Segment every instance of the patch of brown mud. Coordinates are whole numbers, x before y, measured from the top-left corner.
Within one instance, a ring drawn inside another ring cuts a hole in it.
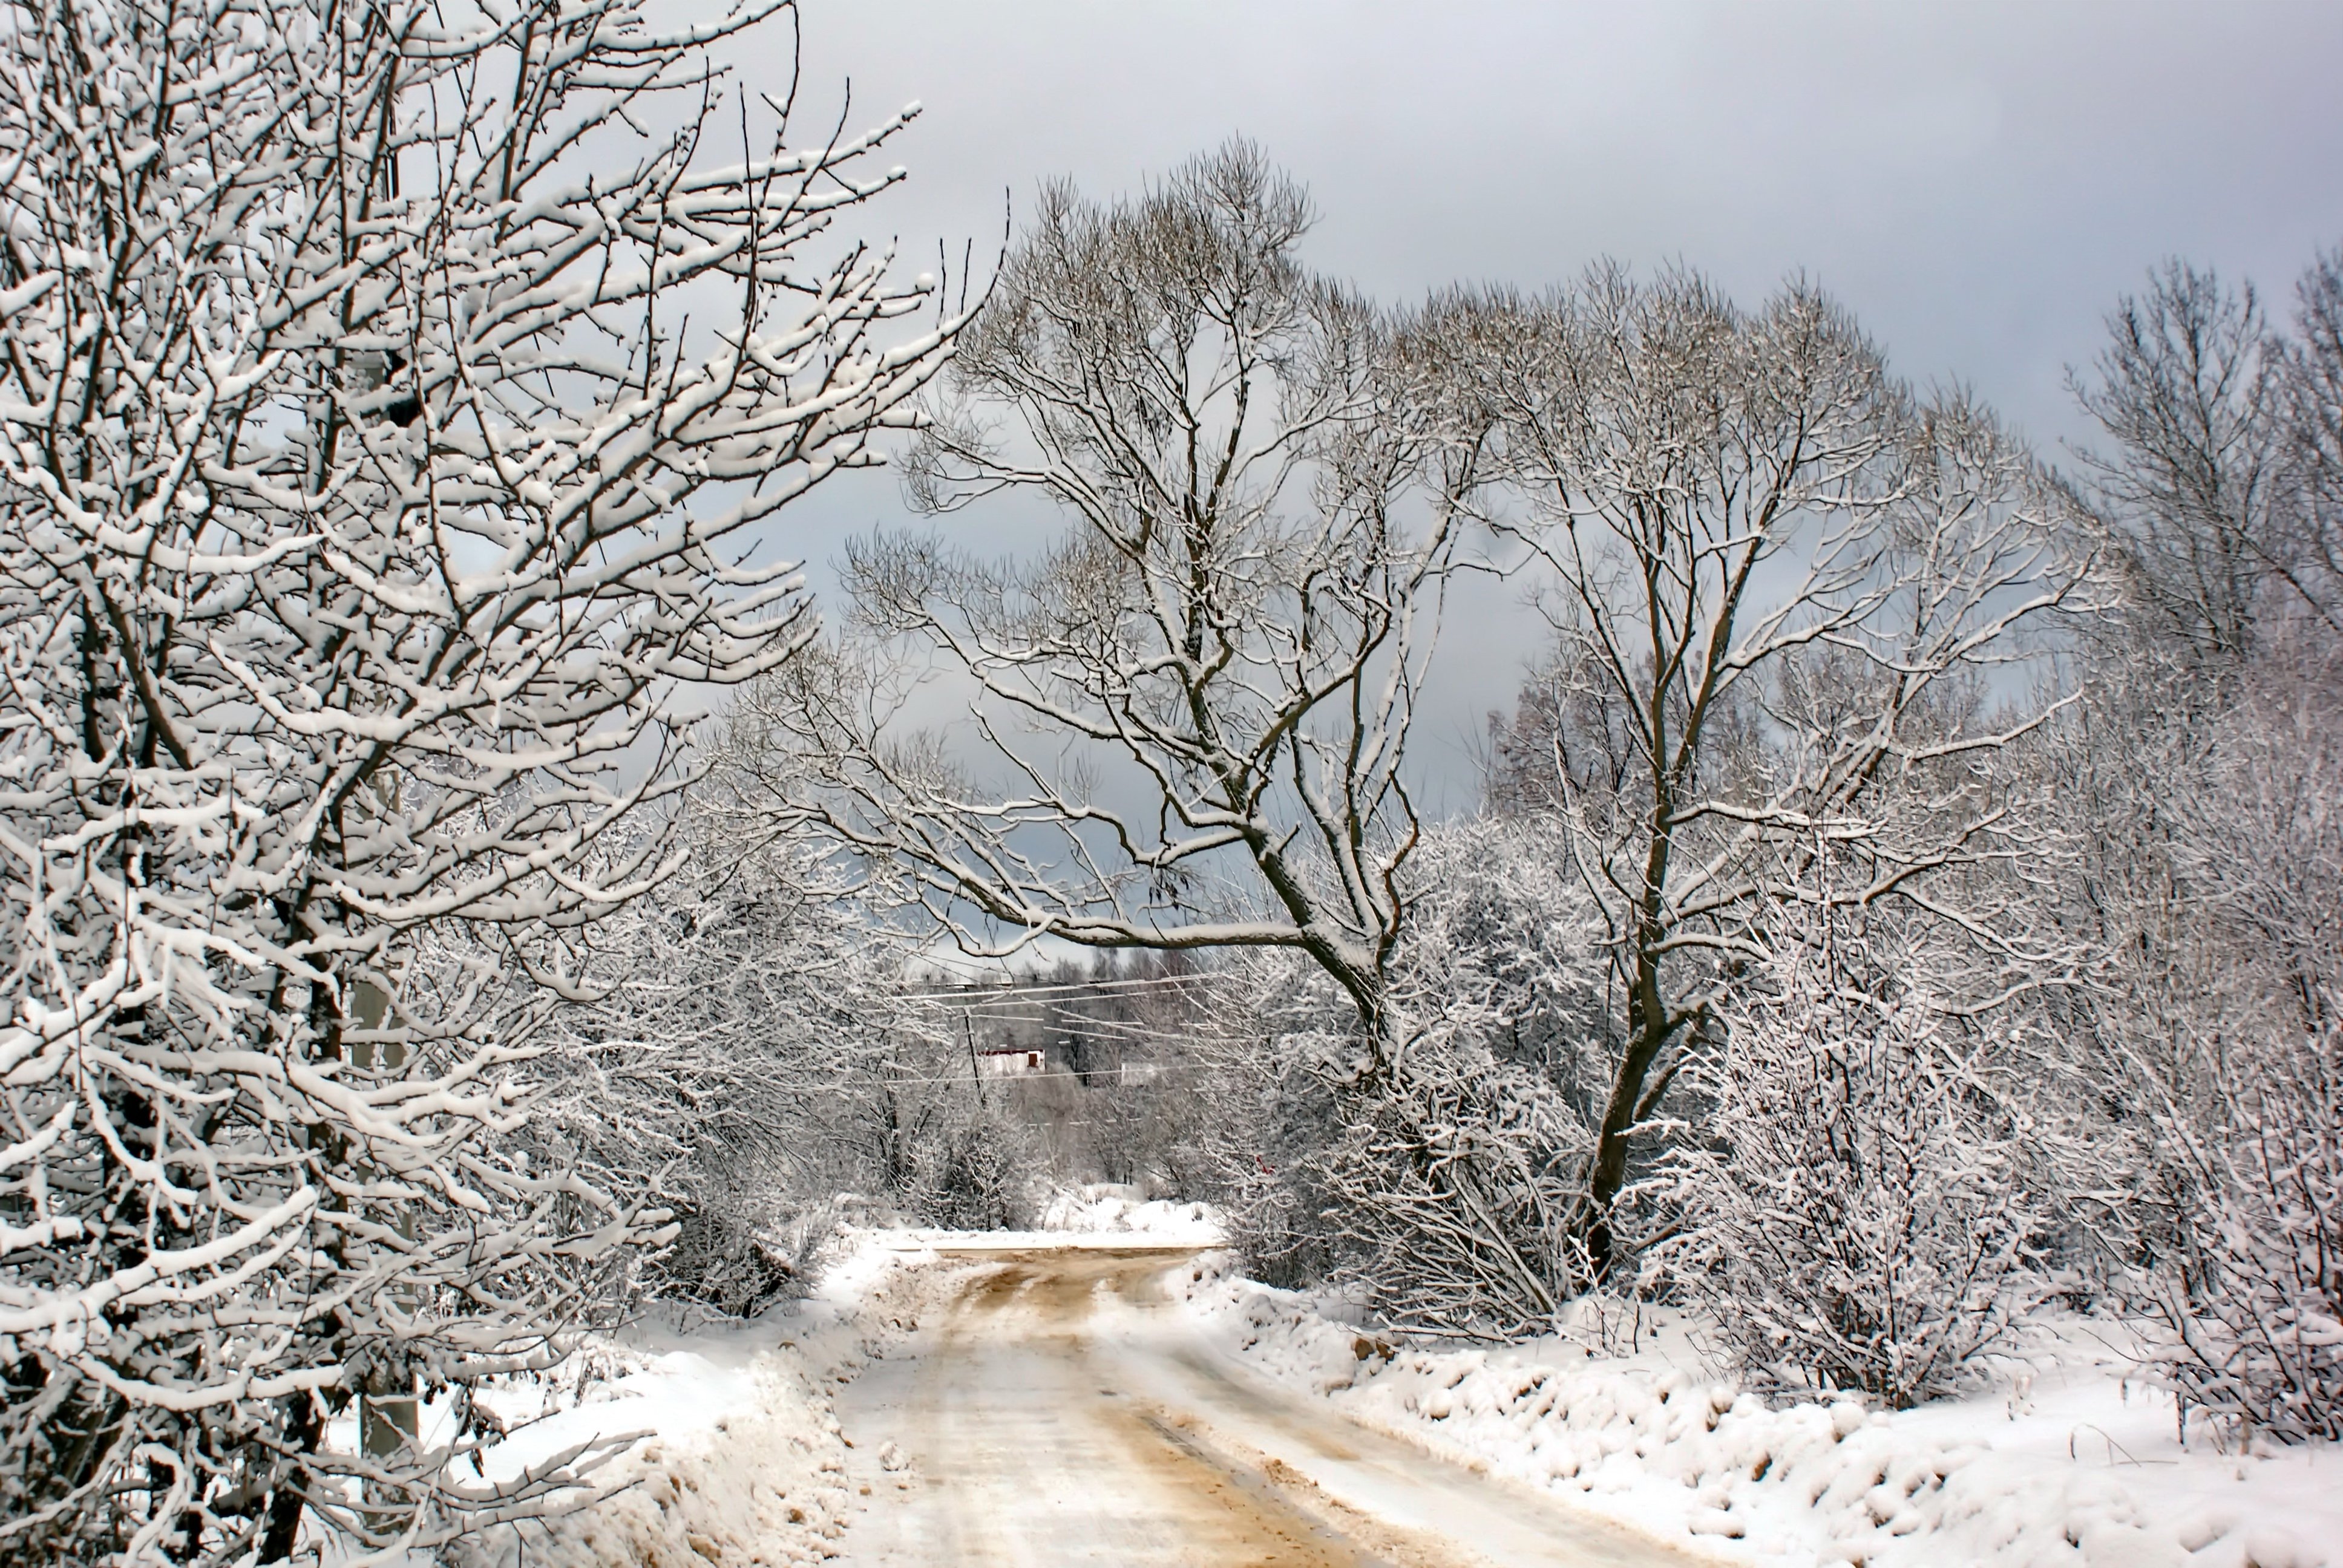
[[[1168,1467],[1157,1457],[1158,1473],[1192,1495],[1210,1497],[1224,1505],[1241,1529],[1232,1555],[1205,1554],[1208,1563],[1326,1565],[1342,1568],[1463,1568],[1478,1560],[1433,1537],[1388,1525],[1326,1494],[1315,1482],[1280,1459],[1204,1435],[1191,1419],[1157,1409],[1135,1409],[1130,1413],[1175,1462]],[[1134,1443],[1134,1457],[1146,1460]]]
[[[936,1245],[932,1250],[938,1257],[959,1259],[990,1259],[1055,1267],[1064,1263],[1096,1260],[1130,1261],[1160,1260],[1169,1261],[1215,1249],[1191,1242],[1134,1242],[1063,1247],[1005,1247]]]
[[[1126,1247],[1008,1251],[947,1254],[971,1258],[982,1257],[1000,1265],[975,1281],[961,1299],[963,1311],[992,1314],[1014,1308],[1036,1312],[1050,1331],[1068,1332],[1090,1318],[1101,1285],[1140,1305],[1162,1300],[1160,1278],[1179,1259],[1194,1254],[1194,1247]]]
[[[1138,1407],[1116,1408],[1107,1423],[1122,1441],[1133,1468],[1148,1474],[1184,1504],[1183,1544],[1197,1561],[1241,1568],[1397,1568],[1389,1559],[1370,1553],[1288,1502],[1278,1484],[1262,1471],[1234,1464],[1197,1441],[1180,1422],[1160,1412]]]
[[[964,1304],[970,1310],[997,1312],[1010,1305],[1019,1294],[1032,1283],[1036,1276],[1031,1271],[1014,1267],[1004,1267],[976,1279],[963,1296]]]

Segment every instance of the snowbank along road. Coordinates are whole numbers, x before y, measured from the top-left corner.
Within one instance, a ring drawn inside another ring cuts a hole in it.
[[[1446,1462],[1264,1383],[1209,1349],[1168,1305],[1158,1282],[1195,1249],[1122,1244],[1064,1249],[948,1250],[946,1256],[985,1262],[959,1275],[956,1291],[906,1346],[869,1368],[840,1398],[861,1507],[843,1543],[852,1568],[947,1568],[1074,1564],[1384,1568],[1691,1568],[1699,1562],[1527,1491]]]

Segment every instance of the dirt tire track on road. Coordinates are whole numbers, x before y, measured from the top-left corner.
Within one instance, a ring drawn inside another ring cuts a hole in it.
[[[1346,1422],[1336,1412],[1295,1407],[1217,1362],[1170,1305],[1159,1282],[1195,1248],[1090,1246],[984,1253],[995,1267],[960,1276],[954,1298],[907,1350],[871,1365],[842,1400],[840,1412],[863,1455],[890,1441],[910,1457],[908,1469],[862,1475],[870,1502],[844,1542],[850,1568],[1049,1568],[1093,1563],[1122,1568],[1482,1568],[1515,1562],[1534,1568],[1687,1568],[1696,1562]],[[970,1252],[946,1252],[964,1267]],[[1472,1547],[1450,1538],[1469,1530]]]

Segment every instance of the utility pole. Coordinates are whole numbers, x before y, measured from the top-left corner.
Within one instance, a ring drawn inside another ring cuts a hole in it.
[[[962,1016],[963,1030],[978,1100],[980,1107],[986,1103],[986,1098],[981,1072],[973,1041],[972,1021],[970,1012],[964,1010]]]

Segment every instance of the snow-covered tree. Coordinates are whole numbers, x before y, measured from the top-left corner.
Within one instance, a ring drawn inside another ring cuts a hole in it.
[[[2264,588],[2279,546],[2287,458],[2278,414],[2284,396],[2284,357],[2252,286],[2231,287],[2212,272],[2173,260],[2154,272],[2143,295],[2124,297],[2107,318],[2108,342],[2087,374],[2069,377],[2077,400],[2112,443],[2109,451],[2084,454],[2099,521],[2131,612],[2122,622],[2141,647],[2161,645],[2198,670],[2216,673],[2253,648],[2258,621],[2273,608]]]
[[[534,1503],[547,1477],[495,1487],[449,1463],[473,1439],[424,1452],[388,1414],[497,1371],[534,1364],[651,1215],[518,1140],[536,1027],[590,924],[662,877],[672,848],[655,831],[608,855],[614,831],[691,780],[682,694],[769,674],[803,640],[799,598],[783,564],[753,565],[759,525],[830,472],[860,462],[946,356],[956,321],[928,317],[929,290],[890,283],[886,256],[826,231],[897,177],[872,161],[900,116],[866,136],[796,151],[768,98],[728,86],[711,52],[773,10],[769,5],[664,28],[631,2],[343,5],[289,0],[192,10],[150,0],[0,6],[0,881],[6,897],[0,1030],[0,1552],[13,1560],[281,1560],[311,1525],[422,1542]],[[326,1420],[366,1400],[366,1452],[327,1452]]]
[[[2009,1020],[1961,1018],[1938,989],[1930,957],[1905,934],[1856,912],[1792,910],[1773,923],[1777,946],[1720,1008],[1725,1041],[1687,1066],[1684,1092],[1704,1111],[1640,1193],[1667,1205],[1674,1231],[1656,1250],[1674,1277],[1702,1304],[1745,1369],[1762,1380],[1801,1391],[1857,1390],[1901,1409],[1976,1382],[1989,1354],[2019,1349],[2014,1334],[2037,1288],[2034,1268],[2046,1225],[2041,1200],[2027,1180],[2029,1119],[2010,1091]]]
[[[2253,288],[2176,259],[2154,270],[2142,295],[2123,297],[2107,318],[2108,346],[2070,380],[2077,401],[2102,428],[2107,448],[2084,452],[2092,516],[2125,593],[2106,657],[2115,662],[2157,656],[2183,663],[2207,695],[2296,619],[2308,620],[2328,638],[2343,632],[2343,256],[2320,256],[2298,280],[2291,322],[2274,321]]]
[[[2088,498],[2121,569],[2116,612],[2077,642],[2089,697],[2030,761],[2075,865],[2058,882],[2058,920],[2097,955],[2085,979],[2047,1010],[2068,1050],[2064,1105],[2046,1107],[2067,1135],[2048,1143],[2075,1240],[2099,1243],[2072,1257],[2116,1302],[2153,1320],[2156,1360],[2194,1423],[2290,1440],[2335,1434],[2343,1237],[2334,1225],[2343,1138],[2337,1121],[2335,910],[2343,904],[2335,828],[2338,528],[2343,284],[2332,257],[2320,257],[2299,281],[2291,323],[2267,320],[2250,291],[2180,263],[2168,264],[2109,318],[2110,344],[2077,390],[2109,436]]]
[[[958,353],[942,403],[913,457],[912,500],[946,515],[1002,492],[1033,496],[1062,510],[1068,531],[1029,560],[1002,562],[926,534],[891,534],[855,547],[847,576],[863,639],[759,686],[751,769],[774,777],[774,813],[811,816],[842,842],[897,867],[970,951],[1005,951],[1044,934],[1101,949],[1285,948],[1305,954],[1350,996],[1372,1059],[1406,1031],[1384,1015],[1381,970],[1403,923],[1398,882],[1418,826],[1403,773],[1409,728],[1473,463],[1402,390],[1408,367],[1391,320],[1296,256],[1311,213],[1305,192],[1242,141],[1186,164],[1141,198],[1103,205],[1051,185]],[[900,671],[943,670],[971,702],[950,746],[905,731]]]
[[[603,1189],[654,1192],[679,1231],[645,1265],[649,1290],[725,1315],[746,1315],[801,1286],[800,1271],[835,1193],[865,1186],[871,1176],[878,1088],[885,1061],[924,1020],[904,1000],[903,952],[882,939],[876,913],[850,893],[814,847],[800,840],[744,840],[723,811],[694,799],[676,836],[685,858],[671,878],[596,924],[584,967],[574,975],[582,994],[553,1010],[540,1036],[548,1050],[532,1070],[541,1089],[527,1138],[538,1158],[567,1161]],[[622,861],[632,857],[631,832],[600,851]]]
[[[1242,995],[1216,1040],[1227,1112],[1205,1138],[1239,1240],[1257,1262],[1297,1280],[1332,1281],[1393,1320],[1449,1332],[1500,1336],[1544,1331],[1588,1271],[1573,1224],[1609,1073],[1602,1048],[1604,960],[1598,918],[1549,822],[1483,819],[1430,827],[1408,870],[1407,917],[1387,972],[1391,1005],[1412,1028],[1375,1094],[1353,1091],[1354,1019],[1338,989],[1289,954],[1261,958],[1232,977]]]
[[[2293,337],[2286,346],[2278,406],[2283,468],[2273,567],[2294,593],[2281,596],[2321,626],[2328,637],[2343,635],[2343,249],[2319,256],[2298,283]]]
[[[1498,468],[1513,506],[1497,515],[1549,571],[1557,643],[1544,726],[1511,737],[1514,779],[1570,824],[1573,862],[1602,914],[1617,983],[1611,1080],[1586,1173],[1579,1231],[1598,1272],[1614,1251],[1609,1211],[1680,1067],[1714,1031],[1730,965],[1763,953],[1762,913],[1779,902],[1902,903],[1988,939],[1996,922],[1989,907],[1959,902],[1963,869],[2029,852],[1986,758],[2037,727],[2056,702],[2013,708],[1993,689],[2038,641],[2031,634],[2086,583],[2083,563],[2064,548],[2064,498],[1989,413],[1958,394],[1916,399],[1842,309],[1803,284],[1744,311],[1695,275],[1672,272],[1646,284],[1605,266],[1574,288],[1538,299],[1459,294],[1433,328],[1469,364],[1499,422]],[[1816,873],[1824,849],[1856,866],[1825,890]],[[2014,966],[2046,969],[2051,955],[2011,952]]]
[[[2343,757],[2336,741],[2338,703],[2334,664],[2276,665],[2266,641],[2259,660],[2233,681],[2233,705],[2206,733],[2114,752],[2102,796],[2074,812],[2097,872],[2085,914],[2106,930],[2106,954],[2078,1016],[2092,1158],[2073,1161],[2068,1188],[2110,1250],[2114,1291],[2160,1326],[2156,1359],[2192,1414],[2287,1441],[2337,1437],[2343,1403]]]

